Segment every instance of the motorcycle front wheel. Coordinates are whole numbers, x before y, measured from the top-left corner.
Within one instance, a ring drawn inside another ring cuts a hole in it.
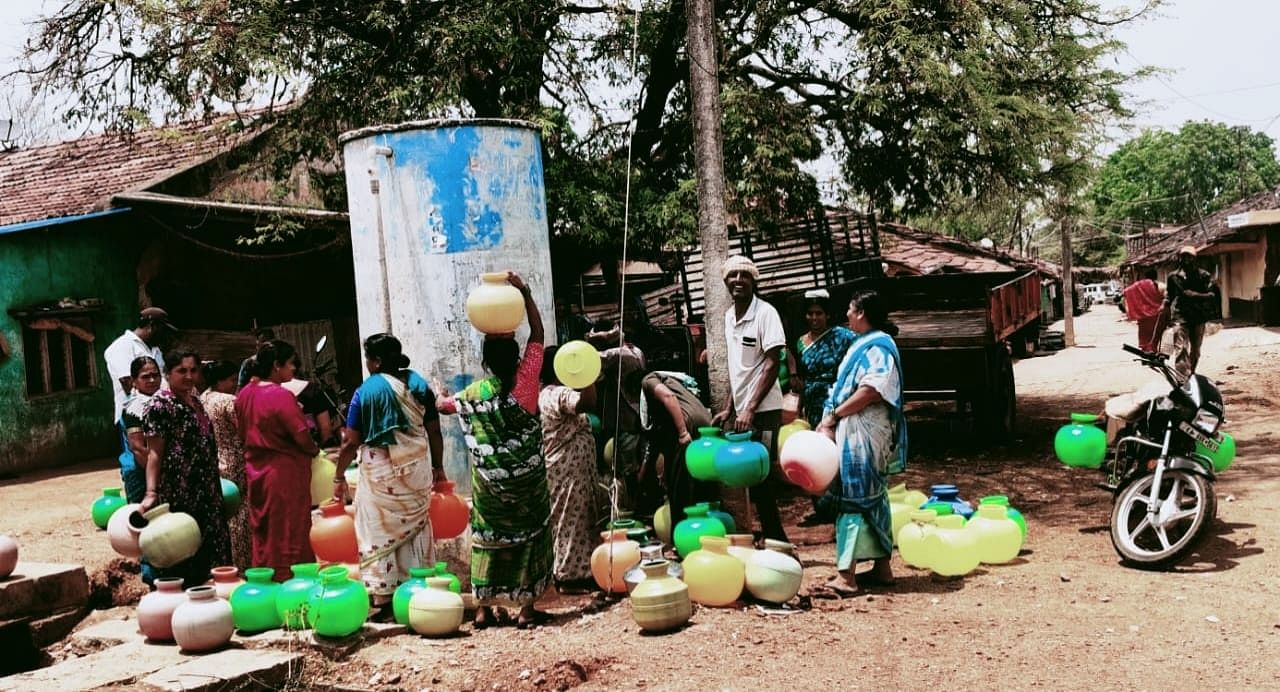
[[[1155,477],[1151,474],[1137,478],[1122,489],[1115,499],[1110,524],[1110,535],[1114,548],[1125,564],[1141,569],[1152,570],[1163,569],[1186,557],[1194,548],[1216,514],[1216,500],[1211,482],[1202,475],[1179,469],[1166,469],[1163,474],[1153,513],[1149,512],[1150,496]]]

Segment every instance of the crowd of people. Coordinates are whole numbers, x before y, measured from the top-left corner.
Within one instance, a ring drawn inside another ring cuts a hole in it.
[[[559,381],[533,294],[518,274],[507,279],[524,297],[529,336],[522,347],[513,334],[486,334],[481,347],[485,376],[455,393],[434,392],[392,334],[373,334],[362,342],[368,377],[352,396],[344,417],[297,377],[298,357],[293,346],[259,330],[255,355],[241,364],[203,361],[191,351],[162,352],[177,332],[162,309],[148,308],[105,354],[116,392],[116,420],[122,440],[121,469],[129,501],[148,509],[164,503],[197,519],[204,540],[196,556],[166,569],[143,565],[144,580],[170,576],[201,584],[216,565],[270,566],[283,581],[292,565],[315,560],[309,543],[312,460],[331,439],[340,439],[332,498],[347,500],[346,470],[356,463],[360,481],[353,503],[361,573],[374,607],[389,613],[391,596],[413,567],[435,563],[428,503],[434,482],[444,480],[442,416],[460,429],[468,449],[472,491],[470,573],[479,628],[510,619],[505,609],[514,608],[519,627],[532,627],[548,619],[534,604],[550,588],[579,593],[594,590],[589,561],[604,522],[619,510],[644,518],[665,501],[677,523],[688,505],[718,499],[718,485],[692,478],[684,463],[684,451],[704,427],[749,432],[771,451],[772,471],[750,494],[763,538],[787,539],[777,502],[781,481],[776,445],[785,403],[779,374],[789,357],[779,312],[757,295],[759,272],[749,258],[731,257],[721,277],[734,303],[725,314],[725,350],[731,395],[721,411],[708,409],[698,379],[688,373],[647,368],[644,352],[629,339],[625,325],[592,324],[576,313],[569,330],[598,346],[604,368],[597,383],[576,390]],[[885,476],[903,468],[907,446],[900,362],[885,304],[875,292],[856,293],[846,307],[846,325],[824,291],[806,296],[807,330],[795,343],[789,383],[799,398],[798,414],[836,442],[841,454],[840,476],[817,505],[837,525],[837,562],[843,576],[832,584],[839,592],[857,589],[856,562],[872,561],[868,579],[889,582],[890,519]],[[246,500],[234,515],[224,515],[220,477],[235,482]],[[614,439],[607,460],[597,440]],[[591,417],[604,422],[601,437],[592,429]]]

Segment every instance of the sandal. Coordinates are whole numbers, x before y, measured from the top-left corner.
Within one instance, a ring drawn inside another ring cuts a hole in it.
[[[477,630],[483,630],[493,624],[494,615],[492,609],[487,606],[483,606],[477,609],[473,622],[473,628]]]

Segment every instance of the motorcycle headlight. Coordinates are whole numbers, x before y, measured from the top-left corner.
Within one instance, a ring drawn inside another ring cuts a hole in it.
[[[1197,412],[1192,424],[1206,434],[1211,436],[1216,434],[1218,428],[1221,424],[1221,417],[1214,413],[1200,408]]]

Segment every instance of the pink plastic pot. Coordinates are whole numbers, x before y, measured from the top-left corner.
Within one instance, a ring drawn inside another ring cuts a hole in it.
[[[156,641],[173,641],[171,618],[176,608],[188,599],[182,590],[183,580],[179,578],[159,578],[154,581],[156,590],[142,597],[137,608],[138,625],[141,631],[148,639]]]
[[[787,480],[812,494],[822,494],[828,489],[839,470],[839,451],[834,442],[822,434],[814,431],[797,431],[790,435],[779,455],[781,468]]]

